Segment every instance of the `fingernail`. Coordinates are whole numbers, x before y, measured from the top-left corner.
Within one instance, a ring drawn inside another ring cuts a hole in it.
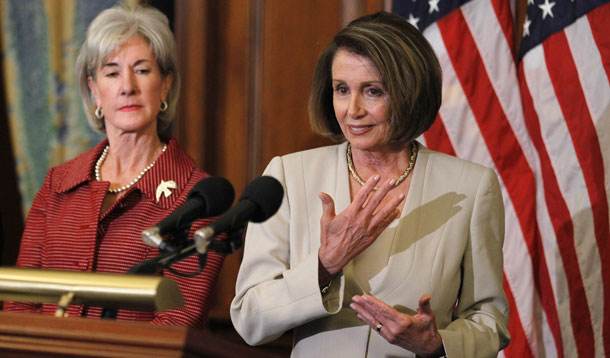
[[[395,179],[391,179],[389,182],[390,185],[394,185],[396,181]]]
[[[402,194],[399,194],[399,198],[400,200],[404,199],[405,196],[404,193],[400,193]]]
[[[375,180],[373,181],[377,181],[381,178],[380,177],[379,175],[375,175],[373,179]]]
[[[351,309],[356,310],[355,308],[355,304],[353,303],[352,302],[349,306]]]

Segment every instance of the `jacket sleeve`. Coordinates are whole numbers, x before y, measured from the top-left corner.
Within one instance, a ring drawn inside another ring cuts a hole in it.
[[[439,331],[442,337],[447,357],[495,357],[500,350],[507,346],[510,340],[508,329],[508,306],[503,287],[503,256],[502,251],[504,236],[504,210],[501,192],[497,177],[491,169],[487,169],[481,180],[475,199],[470,225],[470,235],[462,262],[462,281],[453,320],[445,329]]]
[[[306,233],[296,233],[297,237],[291,237],[291,220],[308,220],[305,209],[293,207],[297,203],[291,203],[290,187],[287,187],[284,164],[281,158],[275,157],[264,172],[279,180],[284,187],[284,199],[279,211],[263,224],[249,224],[247,232],[244,253],[236,284],[236,295],[231,305],[231,318],[235,328],[245,341],[251,345],[261,344],[274,340],[288,330],[318,318],[340,311],[344,285],[342,276],[336,277],[333,281],[330,292],[322,296],[318,284],[318,260],[317,249],[302,257],[291,257],[291,242],[308,243],[309,239]]]
[[[42,244],[46,234],[46,221],[47,199],[51,192],[51,179],[53,175],[53,168],[47,174],[45,181],[35,197],[31,208],[27,217],[24,231],[21,240],[19,253],[16,267],[41,268],[41,258]],[[4,311],[25,312],[40,312],[41,304],[14,302],[4,302]]]

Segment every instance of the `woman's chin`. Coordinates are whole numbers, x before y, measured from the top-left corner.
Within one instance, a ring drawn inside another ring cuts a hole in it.
[[[351,144],[352,150],[371,151],[381,150],[385,146],[383,142],[379,140],[368,139],[360,138],[348,138]]]
[[[129,121],[120,121],[107,125],[107,132],[109,132],[108,129],[113,128],[110,132],[123,134],[130,133],[144,133],[149,131],[156,134],[156,128],[150,128],[155,126],[152,121],[135,121],[131,120]]]

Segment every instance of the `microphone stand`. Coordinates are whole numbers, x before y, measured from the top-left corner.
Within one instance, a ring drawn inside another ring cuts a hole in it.
[[[130,274],[153,274],[161,271],[164,269],[169,269],[177,275],[185,277],[191,277],[199,274],[205,265],[206,254],[199,255],[199,259],[200,269],[194,273],[184,273],[173,270],[170,266],[196,253],[197,249],[196,245],[186,240],[182,242],[182,246],[154,258],[142,261],[131,268],[127,273]],[[226,234],[227,238],[220,240],[212,240],[208,247],[208,251],[213,251],[220,254],[225,255],[231,254],[238,250],[243,245],[243,227]]]
[[[191,241],[177,237],[172,244],[173,250],[165,250],[166,252],[154,258],[145,260],[135,265],[128,270],[125,274],[138,274],[153,275],[165,269],[179,276],[186,277],[193,277],[201,273],[205,266],[207,254],[198,254],[199,268],[196,272],[188,273],[178,272],[169,266],[188,257],[197,252],[197,248],[195,244],[190,244]],[[220,240],[212,240],[209,245],[208,249],[220,254],[225,255],[231,254],[240,249],[243,243],[243,232],[245,225],[227,234],[227,238]],[[116,319],[117,309],[110,309],[104,308],[102,312],[102,318],[107,319]],[[180,242],[181,246],[173,245]]]

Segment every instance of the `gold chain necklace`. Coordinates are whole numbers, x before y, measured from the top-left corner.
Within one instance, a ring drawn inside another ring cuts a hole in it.
[[[414,166],[416,160],[418,147],[413,140],[411,143],[411,154],[408,166],[401,176],[396,179],[394,186],[398,186],[408,175]],[[352,176],[360,185],[364,186],[365,182],[360,178],[355,169],[353,165],[352,155],[351,148],[351,143],[348,143],[347,147],[347,151],[346,155],[348,168]],[[378,190],[378,187],[374,187],[373,190]]]

